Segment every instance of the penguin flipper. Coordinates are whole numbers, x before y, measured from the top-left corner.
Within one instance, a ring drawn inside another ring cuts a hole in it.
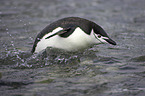
[[[48,39],[56,35],[60,35],[69,31],[70,30],[72,29],[70,28],[63,28],[63,30],[61,30],[45,38],[46,39]]]

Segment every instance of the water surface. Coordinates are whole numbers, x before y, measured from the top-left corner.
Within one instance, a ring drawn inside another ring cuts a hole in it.
[[[33,0],[1,0],[0,3],[0,94],[3,96],[144,96],[145,92],[145,25],[145,6],[144,8],[145,0],[77,0]],[[38,33],[46,26],[52,22],[57,20],[69,16],[76,16],[88,19],[93,21],[102,26],[112,39],[116,41],[118,45],[114,46],[108,44],[96,45],[88,49],[84,50],[80,52],[67,52],[60,50],[49,48],[45,52],[31,55],[30,51],[32,47],[35,38]]]

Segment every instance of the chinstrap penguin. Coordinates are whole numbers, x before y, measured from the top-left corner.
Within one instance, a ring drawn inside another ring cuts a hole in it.
[[[102,28],[97,24],[93,22],[86,19],[81,18],[77,17],[67,17],[54,22],[44,28],[37,36],[33,45],[33,47],[31,51],[32,53],[37,52],[39,52],[47,48],[47,47],[51,47],[56,48],[63,49],[67,51],[76,51],[80,49],[86,48],[92,45],[96,44],[105,43],[109,43],[113,45],[116,45],[116,42],[112,40]]]

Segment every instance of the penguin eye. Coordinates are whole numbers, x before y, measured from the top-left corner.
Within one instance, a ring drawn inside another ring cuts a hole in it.
[[[98,38],[101,38],[101,36],[102,35],[98,34]]]

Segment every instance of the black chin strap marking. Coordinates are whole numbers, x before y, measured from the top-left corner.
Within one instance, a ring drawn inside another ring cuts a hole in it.
[[[99,40],[95,34],[96,33],[93,33],[96,39],[100,41],[102,43],[104,43],[100,40]]]

